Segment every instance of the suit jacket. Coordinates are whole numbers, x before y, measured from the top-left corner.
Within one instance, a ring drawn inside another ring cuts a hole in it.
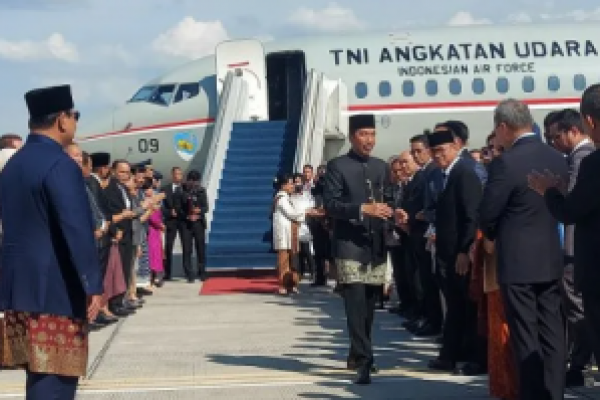
[[[569,177],[568,190],[570,191],[574,188],[578,175],[581,161],[595,150],[595,146],[591,142],[582,145],[569,155],[567,159],[569,170]],[[574,256],[574,239],[575,225],[571,224],[564,227],[564,246],[565,254],[569,263],[570,263],[574,260],[570,259]]]
[[[409,225],[410,235],[414,237],[423,237],[429,226],[429,222],[417,220],[416,215],[420,212],[426,209],[426,198],[429,188],[428,184],[431,178],[431,174],[436,170],[441,171],[431,162],[420,170],[416,172],[409,184],[407,195],[403,200],[402,207],[409,215]],[[430,210],[435,215],[435,208]],[[442,180],[440,183],[440,190],[443,183]],[[435,221],[435,216],[431,219]]]
[[[484,165],[476,161],[468,150],[465,147],[460,154],[461,159],[465,162],[467,166],[473,169],[480,181],[484,186],[487,181],[488,172]]]
[[[424,212],[426,222],[429,224],[434,224],[436,216],[436,205],[439,194],[443,188],[443,181],[444,181],[441,169],[440,169],[431,162],[428,167],[429,169],[428,173],[424,177],[425,181],[424,204],[423,212]]]
[[[584,158],[581,162],[577,178],[574,187],[565,197],[556,189],[549,189],[544,196],[551,214],[565,224],[575,224],[573,243],[574,247],[574,261],[575,284],[579,288],[586,282],[596,284],[600,276],[600,271],[597,265],[600,258],[600,196],[600,181],[598,173],[600,169],[600,152],[596,150]]]
[[[111,178],[109,183],[103,191],[106,203],[106,213],[112,221],[112,216],[119,214],[125,209],[129,209],[133,211],[133,202],[131,197],[126,188],[114,178]],[[124,233],[121,241],[122,244],[133,244],[133,221],[130,219],[125,219],[117,223],[111,224],[111,235],[114,235],[118,229]],[[126,197],[129,203],[128,205],[125,200]]]
[[[447,178],[445,187],[439,195],[436,210],[436,252],[441,257],[454,260],[459,253],[468,254],[476,236],[478,209],[481,201],[483,189],[479,178],[472,167],[465,160],[460,159],[451,169]]]
[[[187,220],[190,210],[191,203],[196,204],[201,210],[199,221],[205,229],[207,227],[206,214],[208,211],[208,201],[206,189],[202,187],[199,187],[198,192],[194,194],[182,189],[181,193],[173,197],[174,201],[176,202],[175,207],[179,216],[181,216],[182,220]]]
[[[346,155],[341,156],[329,161],[325,178],[324,199],[324,206],[328,215],[334,220],[333,235],[334,253],[338,259],[352,260],[364,264],[381,265],[387,260],[385,237],[388,228],[386,222],[379,219],[361,215],[361,205],[367,203],[372,195],[378,201],[393,205],[388,165],[382,160],[372,157],[364,158],[351,151]],[[366,182],[371,181],[371,189]]]
[[[568,175],[567,163],[563,155],[543,143],[537,137],[525,136],[516,141],[512,147],[490,163],[488,180],[480,210],[481,228],[488,239],[496,241],[496,249],[498,256],[498,281],[502,284],[527,284],[548,282],[560,278],[563,273],[563,256],[559,238],[558,221],[550,212],[543,198],[529,188],[527,177],[532,171],[543,171],[548,170],[566,179]]]
[[[180,197],[182,194],[181,184],[174,191],[172,182],[169,184],[165,185],[161,188],[161,192],[165,194],[165,197],[162,204],[163,219],[165,223],[173,221],[185,219],[185,216],[179,214],[178,211],[180,211],[178,206],[180,202]],[[172,215],[172,210],[175,210],[177,215],[175,216]]]
[[[0,310],[11,310],[86,319],[87,309],[86,295],[98,295],[103,293],[103,278],[99,264],[95,240],[93,219],[80,168],[64,151],[61,145],[47,137],[32,132],[21,150],[14,155],[3,171],[0,178],[0,198],[4,236],[2,259],[2,272],[0,276]]]

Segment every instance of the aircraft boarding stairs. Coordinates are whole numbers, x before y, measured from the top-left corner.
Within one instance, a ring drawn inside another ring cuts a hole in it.
[[[299,171],[305,163],[320,164],[324,145],[324,123],[327,113],[329,93],[324,90],[325,77],[311,72],[304,95],[303,111],[299,121],[264,121],[248,122],[246,98],[247,86],[241,76],[231,73],[226,78],[220,100],[219,116],[216,121],[213,142],[207,163],[208,173],[204,174],[209,201],[207,253],[206,265],[208,271],[256,270],[276,268],[276,255],[272,250],[272,226],[271,211],[274,192],[273,181],[279,172]]]

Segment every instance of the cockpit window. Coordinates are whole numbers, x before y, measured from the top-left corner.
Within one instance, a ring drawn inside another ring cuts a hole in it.
[[[136,93],[129,101],[130,102],[138,102],[149,101],[150,98],[152,94],[153,94],[157,87],[155,86],[147,86],[140,89]]]
[[[183,83],[179,85],[177,92],[173,101],[173,103],[177,103],[197,96],[200,91],[200,87],[198,82],[193,83]]]
[[[157,88],[152,94],[148,100],[149,102],[161,105],[168,106],[171,102],[171,100],[174,94],[176,86],[175,84],[169,84],[167,85],[162,85]]]

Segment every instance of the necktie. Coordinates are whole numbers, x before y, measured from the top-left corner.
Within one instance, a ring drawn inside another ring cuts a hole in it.
[[[445,189],[447,182],[448,174],[446,172],[442,172],[442,179],[443,177],[442,183],[443,181],[442,189]]]

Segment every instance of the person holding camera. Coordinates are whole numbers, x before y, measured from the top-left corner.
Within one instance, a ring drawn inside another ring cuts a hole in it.
[[[182,192],[180,197],[179,195],[178,213],[184,220],[182,235],[183,268],[189,283],[195,282],[195,274],[190,260],[195,247],[198,265],[198,270],[197,274],[201,281],[205,281],[207,277],[205,265],[205,240],[207,223],[206,218],[206,213],[208,210],[208,202],[206,190],[200,185],[201,175],[197,170],[192,170],[188,172],[186,181],[182,186]]]

